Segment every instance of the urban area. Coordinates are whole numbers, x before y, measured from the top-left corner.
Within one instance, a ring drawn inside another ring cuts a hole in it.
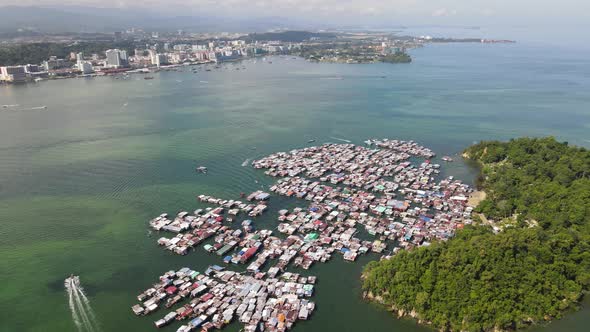
[[[145,73],[182,66],[235,61],[249,57],[283,54],[303,57],[311,61],[347,63],[371,63],[375,62],[406,63],[411,62],[411,57],[406,51],[433,42],[509,42],[479,39],[439,39],[428,36],[410,37],[379,33],[337,33],[297,31],[290,31],[242,35],[238,34],[213,34],[192,36],[179,29],[176,35],[154,33],[150,34],[133,29],[123,33],[119,31],[111,36],[101,36],[102,40],[62,40],[49,42],[55,45],[63,45],[62,49],[81,49],[89,45],[110,45],[114,47],[92,52],[72,51],[62,56],[49,54],[39,63],[18,63],[7,65],[0,62],[0,82],[11,83],[36,82],[51,79],[134,73]],[[17,48],[22,46],[9,44],[7,48]],[[30,44],[37,45],[37,41],[32,42],[28,41],[24,45]]]

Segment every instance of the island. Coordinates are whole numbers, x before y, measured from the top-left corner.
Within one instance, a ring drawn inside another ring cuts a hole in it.
[[[412,62],[412,59],[410,55],[404,52],[396,52],[396,53],[385,55],[381,58],[381,61],[387,63],[408,63]]]
[[[437,329],[449,331],[470,331],[513,330],[560,318],[568,311],[577,308],[584,293],[588,291],[590,284],[590,151],[559,142],[550,137],[514,139],[508,142],[482,142],[467,148],[463,156],[482,167],[477,186],[485,192],[474,211],[474,225],[467,225],[448,241],[440,241],[412,250],[401,251],[389,259],[368,263],[363,274],[363,287],[367,298],[382,304],[399,316],[410,316]]]

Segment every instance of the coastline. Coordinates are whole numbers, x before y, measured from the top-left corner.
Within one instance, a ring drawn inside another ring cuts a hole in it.
[[[574,185],[583,197],[589,190],[583,162],[588,156],[587,150],[556,141],[554,137],[534,138],[525,137],[504,141],[485,141],[468,147],[463,155],[466,159],[471,157],[480,164],[480,178],[484,169],[492,169],[494,174],[486,178],[485,187],[496,195],[484,202],[488,193],[481,191],[471,193],[468,204],[480,213],[472,212],[485,226],[474,224],[446,242],[439,242],[429,247],[408,251],[381,262],[367,265],[363,274],[363,298],[385,305],[399,317],[413,317],[419,324],[430,325],[434,323],[419,318],[421,314],[432,319],[437,327],[446,331],[474,330],[491,331],[515,331],[561,319],[567,313],[580,309],[589,291],[584,278],[587,273],[587,259],[578,255],[590,242],[584,225],[588,216],[571,216],[579,205],[568,205],[564,209],[554,208],[555,199],[547,198],[550,192],[562,192]],[[569,173],[559,172],[548,179],[545,169],[557,169],[570,162],[569,157],[581,162]],[[536,277],[545,278],[557,291],[548,293],[536,288]],[[537,201],[527,195],[531,185],[536,185],[541,196]],[[510,219],[513,223],[500,226],[486,219],[486,214],[503,221]],[[444,294],[457,294],[460,307],[453,310],[448,306],[456,303],[457,299],[446,300]],[[569,245],[553,248],[552,242],[566,239],[573,242]],[[507,193],[514,202],[510,210],[506,209],[506,188],[511,188]],[[505,302],[507,306],[501,308],[486,301],[482,302],[481,297],[493,302]],[[562,271],[559,264],[572,264],[572,271]],[[405,279],[399,279],[400,275],[411,280],[420,279],[417,286]],[[525,171],[517,165],[535,165]],[[587,198],[580,198],[577,203],[583,205]],[[524,295],[515,298],[510,296],[514,292]],[[519,309],[525,302],[530,304],[526,309]],[[410,310],[399,310],[399,303]],[[460,290],[464,283],[469,292]],[[547,260],[544,255],[549,252],[551,258]],[[480,265],[479,269],[473,270],[474,265]],[[462,277],[458,284],[454,278]],[[558,197],[562,202],[568,198]],[[550,159],[546,155],[557,156]]]

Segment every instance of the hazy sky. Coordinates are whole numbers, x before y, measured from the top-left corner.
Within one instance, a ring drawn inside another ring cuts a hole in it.
[[[217,0],[143,0],[139,1],[121,0],[0,0],[0,5],[83,5],[103,7],[119,7],[163,10],[180,14],[206,12],[214,12],[220,15],[234,16],[238,15],[261,16],[281,16],[345,22],[352,19],[360,23],[364,22],[396,20],[403,24],[440,24],[444,23],[467,24],[489,23],[528,24],[578,24],[590,20],[590,0],[416,0]]]

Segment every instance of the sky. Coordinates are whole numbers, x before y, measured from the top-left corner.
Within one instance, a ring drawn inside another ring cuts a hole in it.
[[[363,27],[416,27],[427,26],[480,27],[495,32],[488,37],[499,38],[568,39],[568,42],[580,44],[580,40],[590,42],[590,35],[585,31],[590,31],[590,0],[0,0],[0,6],[12,5],[25,6],[81,6],[151,10],[158,14],[192,16],[210,15],[214,17],[233,18],[287,18],[292,22],[316,24],[323,23],[332,25]]]
[[[102,7],[137,8],[160,10],[175,14],[197,13],[201,12],[222,14],[228,16],[285,16],[321,20],[346,22],[352,19],[360,23],[383,22],[394,20],[404,24],[414,23],[419,24],[437,24],[450,23],[474,25],[479,22],[505,24],[541,24],[545,23],[568,24],[584,23],[590,19],[590,1],[586,0],[419,0],[134,0],[0,0],[0,5],[31,5],[40,6],[63,5],[76,5]]]

